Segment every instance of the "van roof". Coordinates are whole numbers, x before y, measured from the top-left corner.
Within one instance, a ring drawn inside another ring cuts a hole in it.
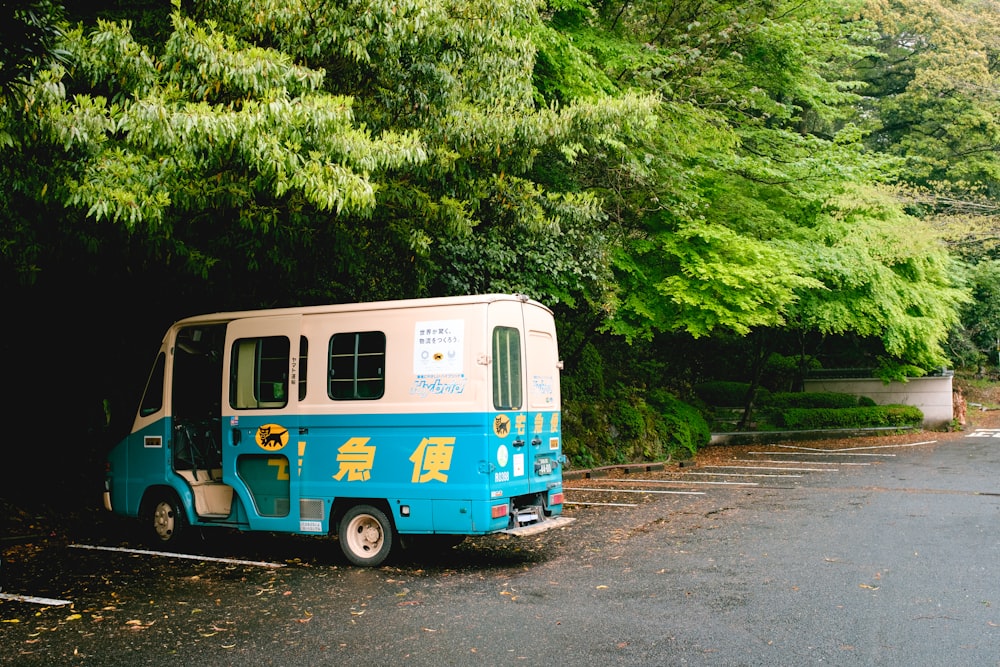
[[[486,304],[501,301],[514,301],[531,304],[552,312],[546,306],[523,295],[515,294],[484,294],[397,300],[293,307],[223,312],[212,313],[188,317],[176,322],[174,326],[199,323],[224,322],[245,318],[334,313],[366,312],[404,309],[476,304]]]

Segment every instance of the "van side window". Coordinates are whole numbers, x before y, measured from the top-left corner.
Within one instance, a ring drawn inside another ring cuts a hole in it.
[[[493,332],[493,399],[495,409],[500,410],[520,409],[522,402],[522,377],[520,345],[520,332],[517,328],[503,327],[496,327]]]
[[[337,400],[369,400],[381,398],[384,394],[386,337],[383,332],[373,331],[371,332],[343,333],[335,334],[330,341],[330,352],[328,393],[331,398]]]
[[[162,408],[164,393],[165,354],[161,352],[158,356],[148,379],[144,395],[140,407],[140,415],[144,417],[154,414]]]
[[[288,404],[288,377],[290,342],[287,337],[278,336],[241,339],[234,341],[231,360],[230,403],[233,409],[247,409],[282,408]]]

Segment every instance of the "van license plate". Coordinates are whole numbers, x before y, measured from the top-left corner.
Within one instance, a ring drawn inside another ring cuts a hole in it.
[[[541,475],[548,475],[552,474],[552,460],[547,458],[536,461],[536,474]]]

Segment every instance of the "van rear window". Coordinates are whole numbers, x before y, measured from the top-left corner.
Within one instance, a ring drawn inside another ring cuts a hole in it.
[[[508,327],[496,327],[493,332],[493,400],[495,409],[500,410],[520,409],[522,401],[522,377],[520,335],[519,329]]]
[[[342,333],[334,334],[330,340],[328,393],[330,398],[337,400],[374,400],[384,396],[385,376],[386,338],[384,332],[370,331],[368,332]]]

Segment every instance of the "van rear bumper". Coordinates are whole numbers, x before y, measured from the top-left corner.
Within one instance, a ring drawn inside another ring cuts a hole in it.
[[[557,517],[551,517],[539,522],[518,527],[506,529],[498,532],[520,537],[528,536],[538,534],[553,529],[564,527],[577,520],[573,517],[555,516]]]

